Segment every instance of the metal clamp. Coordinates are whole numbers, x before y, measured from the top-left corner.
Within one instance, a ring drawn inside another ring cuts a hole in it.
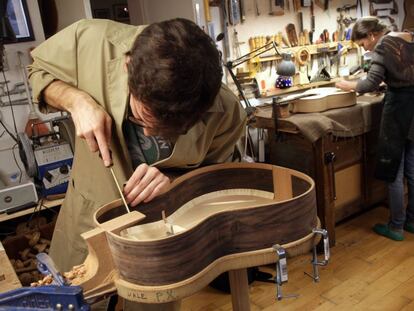
[[[288,282],[287,258],[286,252],[284,248],[277,244],[273,246],[273,247],[278,257],[278,259],[276,263],[276,274],[275,278],[276,288],[277,289],[276,294],[277,300],[281,300],[283,298],[295,298],[299,296],[300,295],[295,294],[287,295],[283,296],[281,287],[283,284]]]
[[[37,266],[38,270],[43,274],[46,275],[50,274],[53,278],[53,283],[51,284],[54,284],[62,286],[70,285],[62,275],[57,269],[52,259],[45,253],[40,253],[36,255],[37,262],[38,260]]]
[[[319,234],[322,235],[323,239],[324,249],[324,259],[320,261],[319,262],[316,248],[316,244],[313,248],[313,257],[311,262],[312,264],[313,269],[313,273],[312,275],[306,272],[304,273],[307,275],[311,277],[314,281],[315,282],[319,282],[320,278],[319,273],[318,266],[326,266],[328,263],[330,258],[330,254],[329,239],[327,230],[315,228],[311,231],[315,234]]]

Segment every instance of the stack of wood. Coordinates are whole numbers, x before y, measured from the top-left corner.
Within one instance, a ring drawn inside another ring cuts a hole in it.
[[[36,282],[44,277],[37,269],[37,265],[36,254],[43,252],[48,253],[50,245],[50,241],[53,231],[54,223],[47,223],[46,217],[36,217],[30,220],[20,223],[16,226],[16,235],[5,238],[2,242],[12,265],[19,279],[23,286],[27,286],[34,282]]]
[[[28,242],[28,247],[18,252],[19,256],[18,258],[10,259],[10,261],[17,274],[19,279],[23,286],[27,286],[36,281],[43,279],[43,275],[37,270],[37,265],[36,254],[43,252],[49,253],[48,252],[50,244],[50,240],[42,237],[40,231],[35,231],[30,233],[26,233],[24,236]]]

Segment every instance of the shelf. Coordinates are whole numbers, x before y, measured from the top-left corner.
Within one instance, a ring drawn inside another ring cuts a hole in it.
[[[332,78],[332,79],[328,81],[324,81],[314,82],[306,84],[300,85],[296,85],[289,88],[283,89],[274,88],[267,90],[265,96],[263,96],[264,98],[271,97],[279,95],[287,94],[299,91],[305,90],[322,86],[326,86],[331,85],[335,83],[344,79],[344,78],[340,77],[338,78]]]
[[[13,219],[39,211],[59,206],[61,205],[64,199],[65,198],[59,198],[61,199],[49,200],[44,199],[40,207],[40,202],[37,206],[30,208],[29,208],[10,214],[5,214],[7,213],[0,214],[0,223],[9,220]]]
[[[349,49],[353,49],[357,48],[357,45],[351,41],[342,41],[338,42],[333,42],[317,44],[300,46],[293,47],[289,47],[277,48],[282,52],[291,52],[295,58],[297,52],[304,49],[308,50],[311,55],[323,53],[336,52],[339,42],[343,46]],[[259,63],[272,61],[281,59],[281,56],[274,54],[275,55],[264,56],[260,56],[252,59],[251,62],[254,63]]]

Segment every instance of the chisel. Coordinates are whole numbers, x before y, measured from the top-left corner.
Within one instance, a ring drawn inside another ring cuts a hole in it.
[[[129,214],[130,210],[129,207],[126,201],[122,190],[117,179],[113,169],[111,165],[109,168],[112,175],[114,181],[117,187],[118,191],[120,195],[125,208]]]
[[[128,213],[130,213],[130,210],[123,193],[122,188],[121,188],[119,183],[114,172],[113,168],[113,164],[112,164],[106,168],[109,168],[113,179],[120,195],[125,208]],[[102,155],[100,151],[99,154],[99,156],[102,160]],[[112,154],[111,150],[110,153],[111,154]]]

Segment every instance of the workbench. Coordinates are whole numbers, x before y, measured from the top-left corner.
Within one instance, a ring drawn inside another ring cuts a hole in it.
[[[39,211],[56,207],[59,207],[63,202],[64,198],[58,198],[54,199],[50,199],[50,200],[46,199],[40,200],[36,206],[29,208],[24,209],[10,214],[4,213],[0,214],[0,223],[6,221],[14,219],[19,217],[22,216],[31,214],[35,212],[39,212]]]
[[[322,226],[328,230],[331,244],[335,245],[335,224],[340,221],[385,200],[386,192],[385,183],[373,178],[375,150],[379,129],[382,107],[382,96],[359,96],[355,106],[344,108],[340,108],[318,113],[300,114],[294,114],[286,118],[278,118],[276,123],[273,118],[271,106],[256,108],[254,127],[269,129],[269,149],[266,162],[298,170],[310,176],[315,180],[316,186],[318,216],[321,220]],[[358,123],[353,129],[343,130],[342,121],[349,124]]]

